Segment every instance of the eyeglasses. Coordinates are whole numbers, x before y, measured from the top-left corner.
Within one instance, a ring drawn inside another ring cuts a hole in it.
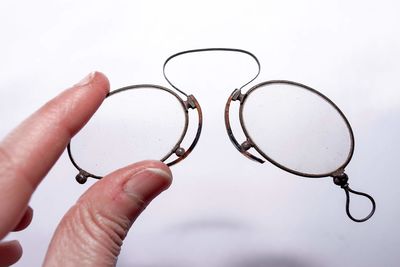
[[[172,96],[177,100],[184,114],[184,124],[182,132],[177,142],[160,160],[171,166],[183,160],[192,152],[200,137],[203,121],[202,111],[199,103],[193,95],[187,94],[172,83],[166,74],[166,67],[172,59],[187,54],[213,51],[242,53],[251,57],[257,65],[258,69],[255,75],[246,83],[231,93],[225,105],[225,124],[229,139],[240,153],[250,159],[260,163],[268,161],[278,167],[288,172],[299,176],[311,178],[332,177],[335,184],[339,186],[344,190],[346,197],[346,212],[349,218],[356,222],[364,222],[373,216],[376,206],[374,199],[368,194],[352,190],[349,186],[348,179],[345,169],[351,160],[354,150],[354,135],[349,122],[337,105],[319,91],[300,83],[284,80],[275,80],[263,82],[255,85],[243,93],[242,90],[257,78],[260,73],[261,67],[260,62],[254,54],[242,49],[220,48],[207,48],[183,51],[172,55],[163,63],[163,74],[165,79],[175,91],[159,85],[145,84],[128,86],[112,91],[107,95],[107,99],[118,94],[131,90],[160,90]],[[352,216],[350,212],[350,193],[363,196],[370,200],[372,207],[371,211],[366,217],[358,219]],[[85,183],[89,177],[99,179],[103,177],[84,170],[78,165],[72,154],[71,143],[67,147],[69,157],[72,163],[79,172],[75,179],[81,184]],[[187,140],[188,128],[195,124],[188,119],[191,111],[197,111],[197,131],[186,149],[183,145]],[[244,140],[240,143],[235,135],[231,122],[234,112],[238,118],[241,134]]]

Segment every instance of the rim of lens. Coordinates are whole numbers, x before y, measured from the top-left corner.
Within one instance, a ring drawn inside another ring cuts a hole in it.
[[[157,85],[147,84],[139,84],[137,85],[133,85],[120,88],[112,91],[107,94],[105,101],[110,97],[119,93],[130,90],[139,89],[155,89],[164,91],[169,93],[173,95],[177,99],[181,106],[183,110],[185,116],[185,120],[183,129],[181,134],[178,140],[169,152],[159,160],[163,162],[169,158],[170,156],[174,154],[179,147],[183,140],[187,132],[189,123],[189,118],[185,103],[185,102],[178,94],[171,90],[165,87]],[[99,179],[103,177],[103,176],[93,174],[93,173],[83,168],[76,162],[72,152],[72,139],[68,144],[67,148],[70,160],[76,169],[80,171],[85,171],[91,177]]]
[[[243,100],[240,105],[239,112],[240,123],[244,133],[246,137],[251,143],[255,150],[267,160],[276,166],[284,170],[293,174],[305,177],[316,178],[330,176],[339,171],[344,169],[348,164],[350,162],[354,152],[355,141],[354,140],[354,135],[350,124],[344,114],[334,102],[320,92],[310,87],[303,84],[291,81],[285,80],[272,80],[270,81],[263,82],[254,86],[247,91]],[[319,174],[308,173],[295,170],[284,165],[273,159],[258,147],[251,137],[245,125],[245,121],[243,117],[243,109],[247,99],[249,95],[258,89],[265,86],[276,85],[278,84],[288,85],[296,87],[300,87],[300,89],[305,89],[312,93],[313,93],[332,106],[338,114],[344,121],[349,133],[350,137],[350,147],[349,152],[345,161],[333,171],[328,172]]]

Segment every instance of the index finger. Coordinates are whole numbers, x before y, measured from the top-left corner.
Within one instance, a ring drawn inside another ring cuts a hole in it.
[[[109,91],[109,83],[106,77],[98,71],[90,74],[78,84],[66,90],[39,109],[6,137],[0,144],[0,239],[16,226],[23,215],[32,193],[62,153],[73,135],[80,130],[99,107]]]

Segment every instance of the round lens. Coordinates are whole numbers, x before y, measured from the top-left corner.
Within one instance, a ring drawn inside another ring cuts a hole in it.
[[[350,126],[344,116],[330,100],[313,89],[296,83],[280,81],[259,84],[251,89],[242,105],[241,121],[245,130],[258,151],[268,160],[282,168],[300,175],[317,177],[326,176],[346,165],[350,159],[353,151],[353,137]]]
[[[140,160],[153,159],[160,160],[172,150],[186,131],[187,114],[180,100],[177,95],[154,86],[141,86],[137,88],[126,90],[110,95],[88,123],[71,142],[71,149],[75,162],[83,169],[96,175],[102,176],[116,169]]]

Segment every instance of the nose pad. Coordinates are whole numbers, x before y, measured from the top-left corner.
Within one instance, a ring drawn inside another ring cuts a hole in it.
[[[230,122],[230,115],[229,117],[230,110],[230,106],[232,101],[237,101],[241,102],[245,99],[246,95],[243,95],[239,89],[235,89],[229,97],[225,106],[225,125],[229,139],[237,150],[243,155],[250,159],[260,163],[264,163],[266,161],[256,156],[248,151],[250,149],[254,146],[252,142],[248,139],[241,143],[238,142],[233,133]]]
[[[201,134],[203,121],[202,110],[199,103],[193,95],[189,95],[186,101],[185,102],[186,112],[190,109],[197,109],[198,119],[197,132],[191,144],[187,150],[183,149],[185,148],[180,147],[181,143],[183,140],[183,138],[181,138],[180,143],[177,144],[175,148],[171,151],[172,152],[160,161],[164,161],[163,162],[167,159],[173,154],[175,154],[178,158],[166,164],[170,166],[174,165],[187,157],[192,151],[196,145],[199,139]],[[186,134],[186,130],[183,134],[184,135]]]

